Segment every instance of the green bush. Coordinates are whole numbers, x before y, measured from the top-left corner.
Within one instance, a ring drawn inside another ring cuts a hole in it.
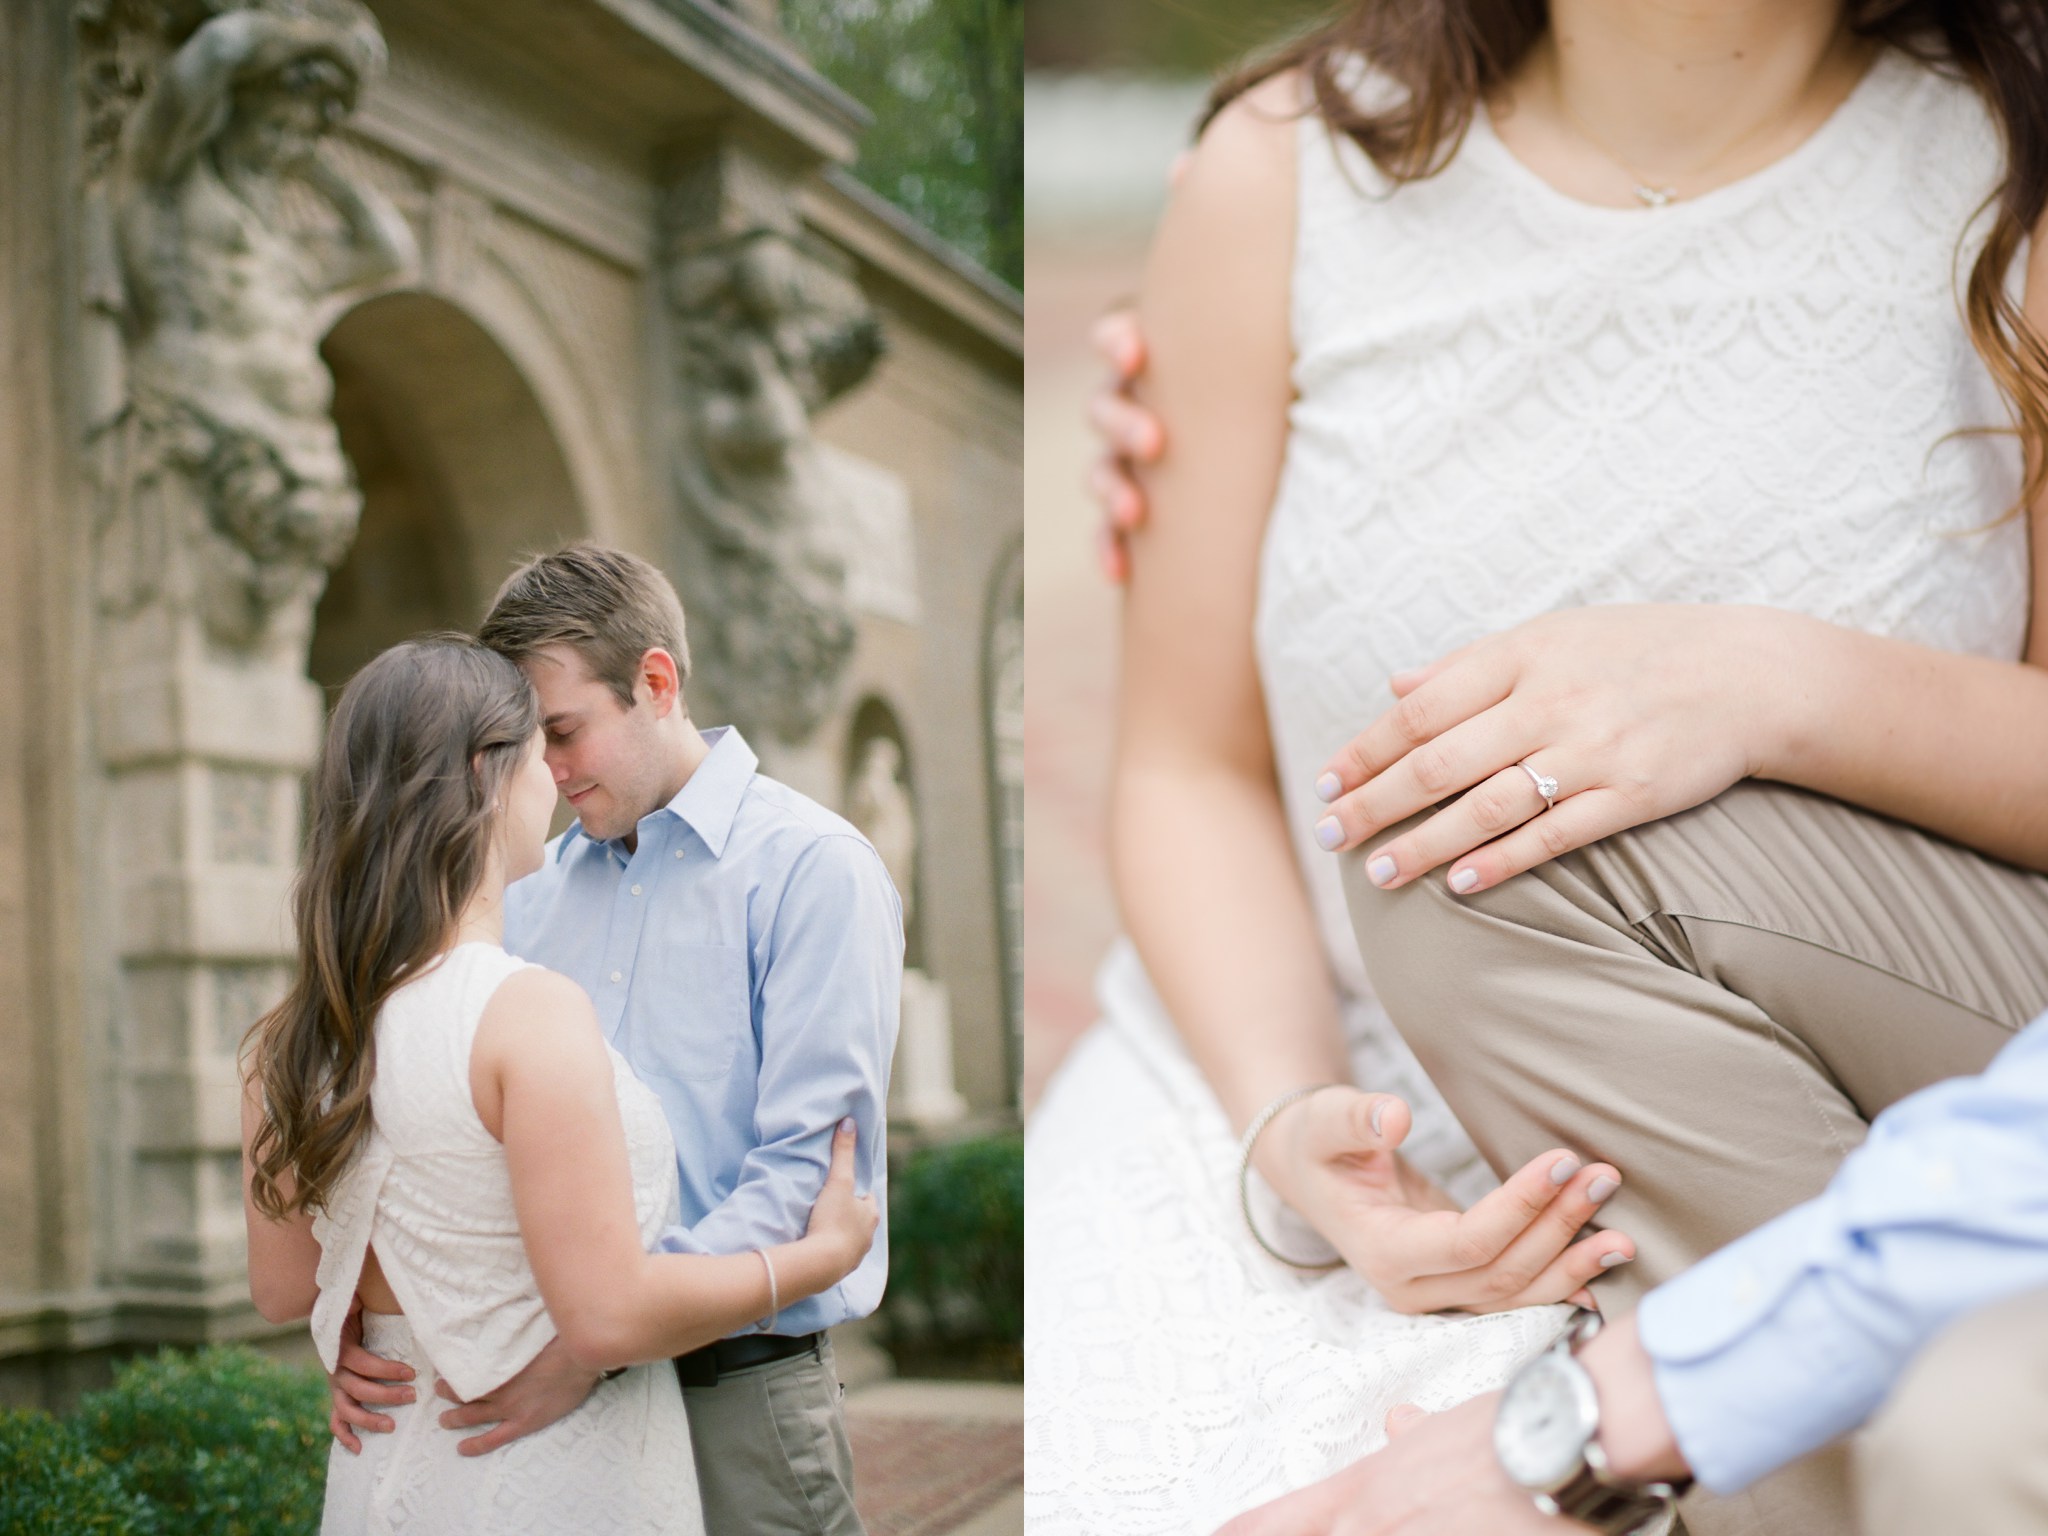
[[[75,1421],[79,1433],[106,1466],[154,1509],[159,1536],[312,1536],[320,1521],[328,1445],[328,1398],[323,1377],[307,1370],[279,1365],[242,1346],[214,1346],[189,1355],[168,1350],[120,1369],[111,1388],[82,1398]]]
[[[1004,1365],[1019,1357],[1023,1335],[1023,1164],[1021,1136],[1008,1135],[920,1149],[891,1178],[889,1200],[891,1275],[883,1316],[887,1344],[898,1357],[936,1353],[989,1358]]]
[[[49,1536],[57,1531],[77,1536],[155,1536],[159,1529],[146,1503],[128,1490],[114,1470],[96,1456],[76,1426],[33,1410],[0,1411],[0,1536]]]

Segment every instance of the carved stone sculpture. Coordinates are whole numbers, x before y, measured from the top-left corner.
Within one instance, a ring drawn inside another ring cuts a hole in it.
[[[916,811],[909,785],[905,782],[903,750],[895,738],[880,733],[866,738],[849,779],[846,816],[872,842],[901,898],[905,935],[916,934],[915,900],[918,835]]]
[[[88,173],[81,214],[84,315],[80,382],[97,485],[94,741],[111,822],[160,832],[122,840],[109,862],[107,1001],[115,1033],[111,1176],[125,1220],[107,1265],[110,1282],[180,1297],[209,1317],[246,1266],[229,1182],[240,1134],[232,1113],[239,1034],[281,989],[292,949],[286,920],[303,774],[318,748],[323,698],[304,670],[316,597],[355,533],[361,500],[330,414],[333,381],[318,351],[321,337],[353,290],[389,278],[414,262],[413,238],[395,209],[343,171],[328,138],[385,59],[381,33],[358,0],[89,0],[78,9]]]
[[[678,568],[693,617],[697,666],[721,709],[744,725],[793,744],[807,738],[826,711],[854,638],[839,528],[841,487],[810,434],[811,415],[866,377],[882,351],[879,327],[854,283],[782,234],[763,230],[677,256],[669,266],[667,290],[676,330],[684,422],[674,461],[684,527]]]
[[[352,181],[322,152],[322,141],[350,111],[365,80],[383,65],[383,43],[373,19],[353,0],[231,9],[204,22],[163,62],[125,122],[113,160],[109,196],[127,355],[125,412],[116,420],[101,545],[104,598],[118,610],[149,602],[181,571],[211,639],[233,650],[301,651],[312,602],[353,536],[361,501],[330,415],[332,379],[318,351],[329,296],[385,279],[416,259],[408,226],[381,195]],[[333,214],[326,228],[292,229],[283,203],[292,182],[311,189]]]

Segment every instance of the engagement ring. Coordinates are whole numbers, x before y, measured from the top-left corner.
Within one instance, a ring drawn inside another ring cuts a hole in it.
[[[1556,779],[1541,773],[1524,760],[1518,764],[1530,777],[1538,793],[1544,801],[1547,809],[1554,809],[1554,800],[1559,791],[1560,786]]]

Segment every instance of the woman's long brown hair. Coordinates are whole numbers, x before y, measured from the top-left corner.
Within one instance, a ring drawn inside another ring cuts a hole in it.
[[[1318,112],[1334,130],[1353,138],[1386,177],[1397,183],[1433,176],[1455,156],[1481,99],[1501,86],[1549,25],[1546,0],[1363,0],[1312,33],[1224,79],[1212,94],[1203,125],[1233,99],[1274,74],[1299,69],[1311,85]],[[2035,503],[2048,479],[2048,348],[2005,288],[2005,274],[2048,204],[2048,7],[2028,0],[1848,0],[1844,19],[1854,35],[1896,47],[1929,65],[1961,76],[1981,93],[2004,137],[2006,174],[1992,197],[1996,216],[1967,281],[1963,307],[1972,342],[2010,404],[2027,463],[2022,505]],[[1399,88],[1378,111],[1363,110],[1345,87],[1348,67],[1362,58]]]
[[[538,730],[540,712],[532,690],[516,665],[464,635],[410,641],[381,654],[350,679],[335,707],[310,788],[307,845],[292,899],[299,957],[285,1000],[253,1026],[245,1043],[246,1069],[260,1078],[266,1114],[252,1144],[252,1199],[272,1219],[321,1208],[372,1125],[370,1093],[375,1067],[374,1023],[385,1000],[447,949],[463,911],[485,876],[503,794]]]

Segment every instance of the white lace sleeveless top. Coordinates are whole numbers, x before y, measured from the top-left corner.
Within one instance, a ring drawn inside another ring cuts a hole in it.
[[[476,1113],[470,1085],[470,1053],[484,1008],[501,983],[524,964],[493,944],[462,944],[388,1000],[376,1020],[377,1068],[371,1096],[374,1127],[312,1228],[322,1250],[312,1330],[323,1363],[334,1369],[344,1318],[371,1243],[417,1343],[439,1374],[464,1398],[479,1396],[516,1374],[555,1336],[520,1235],[504,1152]],[[663,1226],[679,1221],[678,1177],[672,1135],[658,1101],[616,1052],[610,1053],[633,1174],[635,1208],[643,1240],[651,1248]]]
[[[1731,186],[1657,210],[1597,208],[1562,196],[1511,156],[1482,115],[1441,175],[1390,189],[1361,151],[1310,116],[1299,127],[1299,218],[1291,305],[1297,393],[1284,469],[1263,549],[1255,635],[1282,787],[1335,975],[1355,999],[1367,994],[1331,858],[1312,846],[1313,780],[1328,756],[1392,704],[1387,676],[1553,609],[1614,602],[1766,604],[1939,648],[2008,659],[2021,655],[2028,614],[2028,545],[2018,519],[1984,532],[2017,497],[2021,455],[2011,436],[1955,436],[2009,417],[1965,330],[1959,294],[1990,221],[1971,218],[2002,174],[1999,136],[1974,91],[1888,52],[1818,132],[1781,162]]]

